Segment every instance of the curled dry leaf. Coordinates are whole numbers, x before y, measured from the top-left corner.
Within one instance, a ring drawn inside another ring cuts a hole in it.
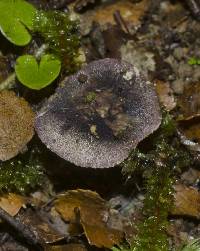
[[[200,192],[196,189],[192,187],[188,187],[182,184],[177,184],[179,185],[175,185],[175,195],[174,193],[175,201],[175,205],[172,211],[173,216],[174,215],[178,215],[194,217],[200,219]]]
[[[6,212],[12,216],[15,216],[23,206],[25,206],[28,201],[28,199],[27,198],[20,195],[15,194],[11,193],[8,194],[1,197],[0,198],[0,207],[6,211]]]
[[[0,152],[0,160],[4,161],[16,156],[25,146],[29,142],[32,137],[34,133],[34,114],[27,102],[22,98],[17,97],[14,92],[10,91],[1,91],[0,94]]]
[[[131,150],[135,148],[139,142],[145,138],[157,129],[161,122],[161,117],[158,99],[152,84],[141,76],[137,68],[125,62],[107,58],[102,60],[95,61],[82,68],[80,71],[66,79],[37,115],[36,120],[35,127],[39,137],[47,147],[61,157],[79,166],[97,168],[105,168],[112,167],[120,163],[127,158]]]
[[[97,193],[87,190],[83,190],[79,189],[77,190],[72,190],[67,192],[63,195],[59,196],[55,203],[55,208],[61,215],[64,220],[71,222],[75,222],[77,217],[76,213],[78,208],[78,212],[80,215],[80,222],[84,230],[86,236],[90,244],[99,247],[105,247],[110,248],[114,245],[120,243],[123,237],[123,232],[115,228],[111,228],[108,223],[111,216],[109,212],[109,208],[105,200],[103,200]]]

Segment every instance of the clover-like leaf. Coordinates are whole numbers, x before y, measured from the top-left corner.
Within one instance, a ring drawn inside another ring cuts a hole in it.
[[[15,66],[15,70],[17,77],[22,84],[32,89],[39,90],[47,86],[51,83],[56,79],[60,72],[61,67],[61,63],[59,59],[55,58],[54,56],[50,54],[45,54],[41,59],[40,63],[37,62],[34,56],[30,55],[24,55],[19,57]]]
[[[36,13],[36,10],[34,6],[23,0],[0,0],[0,29],[3,35],[11,42],[17,45],[22,46],[23,46],[29,43],[31,39],[31,35],[27,29],[32,29],[33,24],[33,20]]]

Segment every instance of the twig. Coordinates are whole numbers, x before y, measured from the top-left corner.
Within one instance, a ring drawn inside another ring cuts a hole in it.
[[[121,28],[123,30],[129,34],[130,34],[129,28],[128,28],[127,24],[121,15],[120,11],[118,10],[116,11],[115,11],[113,15],[116,22]]]
[[[41,241],[39,237],[36,233],[32,231],[25,225],[18,220],[11,216],[4,210],[1,207],[0,210],[0,218],[5,222],[11,226],[13,228],[26,240],[27,244],[29,244],[38,248],[38,250],[42,250],[41,243]]]

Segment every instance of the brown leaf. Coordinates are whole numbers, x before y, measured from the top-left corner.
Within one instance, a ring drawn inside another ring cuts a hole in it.
[[[56,210],[60,213],[64,220],[72,222],[76,221],[76,214],[77,208],[80,214],[80,222],[84,230],[86,236],[90,244],[99,247],[104,247],[111,248],[114,244],[119,244],[123,237],[123,234],[121,230],[111,228],[107,223],[110,216],[108,207],[106,201],[101,198],[97,193],[87,190],[83,190],[79,189],[77,190],[73,190],[69,191],[63,195],[59,196],[59,197],[55,203]]]
[[[17,155],[25,146],[29,142],[32,137],[34,133],[33,125],[34,123],[34,114],[27,102],[22,98],[17,97],[14,92],[10,91],[1,91],[0,94],[0,152],[0,160],[4,161],[9,159]]]
[[[83,245],[79,244],[70,244],[66,245],[62,245],[54,246],[50,246],[46,247],[45,251],[87,251],[87,250]]]
[[[15,194],[11,193],[8,194],[8,195],[0,197],[0,207],[6,211],[6,212],[12,216],[15,216],[19,211],[27,202],[28,201],[27,198],[20,195]]]
[[[160,102],[165,108],[168,111],[170,111],[175,108],[176,104],[173,94],[173,92],[171,88],[170,87],[169,83],[166,83],[162,81],[158,80],[156,80],[156,89]]]
[[[141,21],[142,16],[143,17],[149,6],[150,2],[149,0],[143,0],[140,2],[136,4],[137,3],[131,3],[130,1],[126,0],[123,0],[119,1],[113,1],[113,3],[109,4],[102,8],[97,9],[94,13],[94,15],[92,19],[97,22],[101,24],[99,25],[104,25],[108,23],[115,24],[114,17],[113,19],[113,14],[117,11],[119,11],[122,17],[129,27],[130,26],[136,26],[140,25]]]
[[[188,140],[192,142],[190,143],[189,147],[190,149],[198,152],[200,148],[200,83],[196,83],[194,84],[190,84],[185,87],[183,95],[180,96],[178,100],[178,105],[180,114],[178,118],[177,117],[178,122],[178,126],[180,131],[182,134],[183,141],[186,142],[183,144],[187,145]]]
[[[180,111],[181,115],[179,119],[180,120],[189,120],[195,117],[196,117],[200,116],[200,83],[194,83],[196,84],[191,84],[187,85],[184,89],[183,95],[178,99],[178,104],[180,108]]]
[[[196,117],[198,118],[190,119],[192,120],[182,121],[178,123],[179,127],[186,137],[192,141],[193,141],[200,144],[200,117]]]
[[[200,219],[200,192],[196,189],[192,187],[188,187],[182,184],[177,184],[179,185],[175,185],[175,196],[174,194],[175,200],[175,206],[173,210],[172,209],[172,214],[177,215],[181,215],[194,217]]]

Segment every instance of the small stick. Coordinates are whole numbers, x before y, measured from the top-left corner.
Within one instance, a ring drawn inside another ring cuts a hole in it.
[[[116,22],[121,28],[123,30],[129,34],[130,34],[129,28],[128,28],[127,24],[121,15],[120,11],[118,10],[114,12],[113,16]]]
[[[42,250],[41,244],[41,240],[40,240],[38,235],[34,232],[32,231],[25,225],[18,220],[11,216],[4,210],[0,207],[0,217],[3,221],[7,223],[13,228],[19,232],[19,233],[27,242],[29,244],[38,248],[38,250]]]

